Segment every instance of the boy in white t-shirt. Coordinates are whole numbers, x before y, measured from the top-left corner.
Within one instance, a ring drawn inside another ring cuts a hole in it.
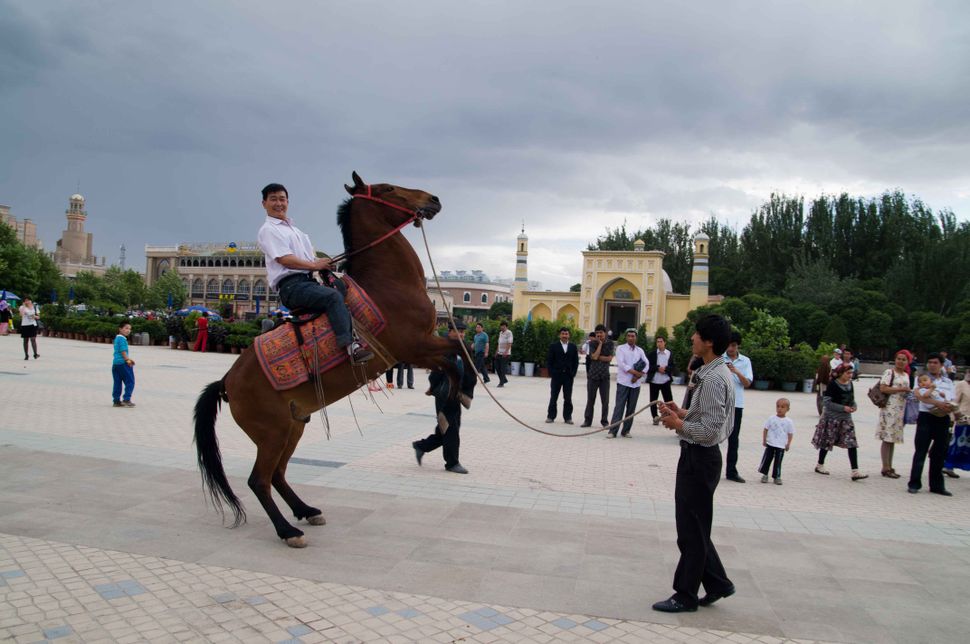
[[[761,483],[767,483],[769,467],[772,467],[771,475],[776,485],[782,485],[781,472],[781,467],[783,456],[790,448],[794,433],[794,426],[791,420],[786,417],[790,407],[790,401],[785,398],[781,398],[776,401],[776,415],[772,416],[766,421],[763,432],[763,443],[765,451],[758,471],[762,474]]]

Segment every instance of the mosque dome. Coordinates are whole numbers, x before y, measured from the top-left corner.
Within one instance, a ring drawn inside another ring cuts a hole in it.
[[[694,237],[695,242],[696,241],[700,240],[701,241],[709,241],[710,237],[706,234],[702,232],[698,232]]]
[[[77,201],[84,202],[85,200],[83,196],[81,194],[75,193],[70,198],[71,201]]]
[[[673,293],[673,289],[671,280],[666,270],[662,270],[662,279],[663,281],[664,293]]]

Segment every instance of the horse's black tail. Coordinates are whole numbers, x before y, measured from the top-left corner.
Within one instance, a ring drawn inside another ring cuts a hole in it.
[[[197,451],[197,458],[203,481],[203,486],[207,491],[214,507],[224,516],[223,502],[231,508],[234,519],[232,527],[236,527],[246,521],[246,514],[241,502],[231,489],[224,470],[215,429],[216,419],[223,396],[223,380],[206,385],[197,401],[194,414],[195,430],[195,440]]]

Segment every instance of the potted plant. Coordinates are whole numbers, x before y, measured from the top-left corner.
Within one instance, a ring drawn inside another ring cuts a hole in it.
[[[778,353],[775,349],[757,348],[750,351],[748,355],[752,362],[752,368],[755,379],[753,385],[756,390],[765,390],[769,389],[771,385],[771,381],[777,377],[777,357]]]
[[[780,382],[781,390],[788,392],[795,392],[803,371],[802,364],[799,353],[791,350],[783,350],[776,353],[777,365],[777,377]]]

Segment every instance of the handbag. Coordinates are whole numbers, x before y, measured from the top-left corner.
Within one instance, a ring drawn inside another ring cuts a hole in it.
[[[904,424],[916,424],[919,415],[918,402],[913,394],[907,394],[904,412]]]
[[[882,392],[880,388],[881,381],[873,385],[867,392],[868,397],[875,406],[879,408],[885,408],[889,399],[888,395]]]

